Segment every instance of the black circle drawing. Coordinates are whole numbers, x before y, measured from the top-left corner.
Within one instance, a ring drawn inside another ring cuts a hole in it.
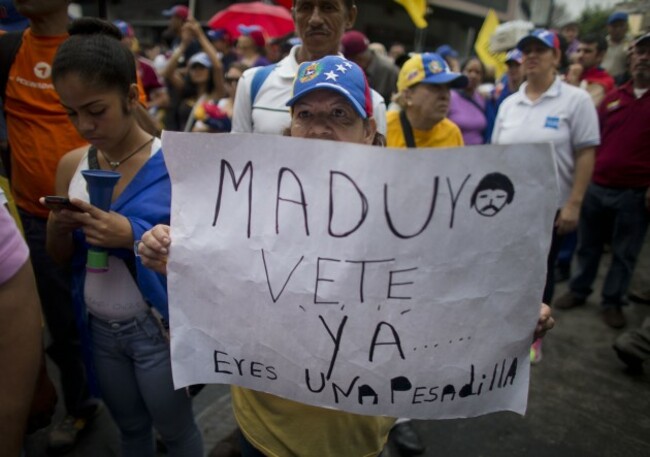
[[[511,180],[505,175],[501,173],[495,172],[485,175],[480,181],[472,195],[470,207],[475,208],[478,214],[485,217],[492,217],[499,213],[505,206],[513,201],[515,191]]]

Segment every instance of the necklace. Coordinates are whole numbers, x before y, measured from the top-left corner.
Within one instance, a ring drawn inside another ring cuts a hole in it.
[[[100,150],[101,154],[108,163],[112,171],[117,168],[123,163],[133,156],[154,140],[153,136],[124,158],[118,161],[112,161],[108,158],[104,152]]]

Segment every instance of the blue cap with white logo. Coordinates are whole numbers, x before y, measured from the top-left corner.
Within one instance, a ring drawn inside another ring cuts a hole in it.
[[[505,61],[507,63],[512,61],[516,62],[520,64],[522,63],[522,59],[523,57],[521,51],[518,49],[512,49],[507,53]]]
[[[302,97],[316,90],[322,89],[334,91],[345,97],[362,119],[372,116],[373,110],[370,89],[364,72],[358,65],[340,56],[327,56],[319,60],[301,63],[293,84],[293,95],[286,105],[291,107]]]

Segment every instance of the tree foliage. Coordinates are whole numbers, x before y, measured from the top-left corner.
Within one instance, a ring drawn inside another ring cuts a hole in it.
[[[588,34],[606,34],[606,30],[607,20],[609,16],[613,11],[611,8],[602,8],[597,6],[595,7],[590,7],[584,10],[583,11],[578,21],[580,25],[580,36],[584,36]]]

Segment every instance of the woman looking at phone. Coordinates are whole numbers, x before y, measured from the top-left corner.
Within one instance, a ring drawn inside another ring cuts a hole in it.
[[[109,23],[95,19],[80,19],[72,23],[69,39],[60,46],[53,64],[53,83],[74,126],[92,146],[70,151],[59,162],[56,179],[57,194],[68,197],[82,212],[65,209],[51,211],[48,221],[47,248],[58,262],[71,262],[73,269],[73,300],[88,370],[120,430],[123,456],[155,456],[153,426],[159,432],[170,456],[203,456],[201,435],[194,420],[190,399],[183,390],[175,391],[172,382],[169,346],[164,325],[167,316],[166,283],[163,277],[141,267],[132,253],[133,241],[156,224],[169,223],[170,183],[160,148],[161,142],[140,127],[134,114],[138,101],[135,64],[131,54],[120,42],[119,30]],[[110,211],[106,212],[88,203],[89,197],[81,171],[88,169],[114,170],[121,175],[114,190]],[[108,249],[108,271],[101,273],[86,272],[85,262],[89,245]]]

